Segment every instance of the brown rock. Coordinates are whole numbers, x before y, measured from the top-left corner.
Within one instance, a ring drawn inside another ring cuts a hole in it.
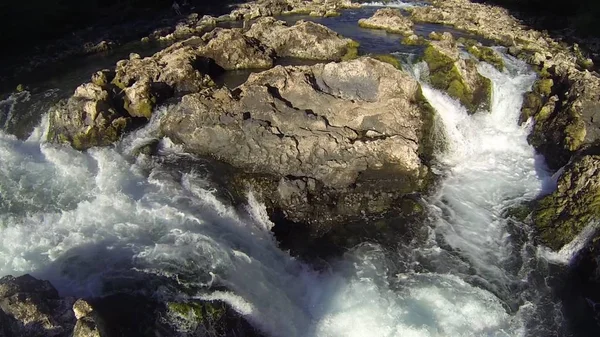
[[[339,60],[355,45],[352,40],[344,38],[330,29],[322,25],[307,21],[300,21],[289,28],[283,21],[279,21],[271,17],[265,17],[257,20],[246,34],[247,36],[255,38],[274,50],[279,57],[294,57],[306,59],[325,60]]]

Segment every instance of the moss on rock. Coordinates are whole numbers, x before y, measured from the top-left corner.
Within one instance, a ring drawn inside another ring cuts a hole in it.
[[[490,101],[491,95],[491,82],[486,78],[476,73],[479,84],[478,90],[473,90],[467,85],[463,76],[457,65],[458,61],[454,60],[430,45],[425,49],[424,58],[429,67],[430,75],[429,79],[432,86],[445,91],[452,97],[457,99],[466,107],[469,112],[474,113],[484,103]]]
[[[356,41],[352,40],[348,43],[347,48],[346,54],[342,57],[342,61],[347,61],[352,60],[358,58],[359,55],[358,50],[360,46],[360,43]]]
[[[396,68],[400,70],[402,69],[402,67],[401,63],[398,59],[398,58],[390,54],[382,54],[378,55],[374,55],[370,56],[378,60],[392,65]]]
[[[559,179],[557,190],[538,201],[533,214],[534,223],[539,232],[542,242],[556,251],[574,239],[591,221],[600,219],[600,156],[591,155],[577,158],[566,167]]]
[[[502,72],[504,70],[505,66],[504,62],[501,56],[491,48],[479,45],[473,45],[467,48],[468,52],[475,56],[479,60],[490,64]]]

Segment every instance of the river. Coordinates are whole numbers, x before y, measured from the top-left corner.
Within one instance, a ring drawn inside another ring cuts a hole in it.
[[[551,284],[568,260],[568,253],[551,253],[533,243],[528,227],[506,215],[509,210],[551,189],[554,183],[542,159],[527,142],[528,125],[518,126],[522,97],[535,81],[535,74],[522,62],[505,55],[506,70],[501,72],[486,64],[480,64],[479,72],[493,81],[493,101],[490,110],[468,115],[464,107],[444,94],[423,84],[423,93],[438,114],[438,128],[446,140],[446,148],[436,155],[436,171],[442,178],[434,193],[422,199],[429,217],[421,226],[425,236],[408,244],[387,248],[371,242],[362,243],[318,270],[281,250],[270,230],[273,226],[264,207],[251,196],[243,210],[222,201],[202,160],[187,155],[165,138],[159,142],[159,156],[136,155],[136,149],[157,139],[160,118],[170,107],[160,107],[147,126],[128,135],[114,147],[82,151],[44,142],[47,123],[45,117],[28,137],[19,138],[7,132],[11,116],[4,115],[5,126],[0,137],[0,276],[28,274],[51,281],[62,295],[95,296],[131,288],[136,280],[167,279],[179,286],[157,287],[157,296],[166,300],[185,297],[224,300],[268,336],[305,337],[372,336],[546,336],[570,334],[562,319],[560,301],[552,295]],[[2,102],[6,113],[14,113],[14,106],[24,102],[40,116],[48,104],[35,104],[36,97],[54,98],[52,89],[34,95],[25,91]],[[395,40],[393,36],[355,28],[354,35],[364,39]],[[369,9],[346,13],[336,22],[347,29],[347,22],[369,15]],[[418,63],[409,66],[418,78],[426,70]],[[412,51],[396,44],[398,55],[403,58]],[[393,47],[382,43],[386,51]]]

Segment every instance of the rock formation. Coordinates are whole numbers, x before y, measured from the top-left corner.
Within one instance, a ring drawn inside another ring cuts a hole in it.
[[[472,113],[482,109],[489,109],[491,98],[491,81],[480,74],[477,70],[477,64],[474,60],[461,58],[456,42],[450,33],[447,32],[440,36],[440,41],[431,40],[425,50],[423,59],[428,64],[429,70],[429,80],[432,86],[441,90],[445,91],[451,96],[457,99]]]
[[[273,209],[281,209],[287,220],[316,224],[311,230],[322,234],[330,230],[332,225],[341,224],[368,214],[382,214],[401,205],[400,200],[407,194],[425,189],[428,184],[430,175],[426,162],[431,154],[431,141],[430,128],[434,114],[421,97],[418,83],[407,74],[386,63],[369,58],[361,58],[354,61],[295,67],[276,67],[271,70],[251,75],[247,82],[233,90],[222,88],[184,96],[180,104],[173,108],[161,122],[163,133],[191,153],[214,158],[254,175],[240,184],[240,193],[245,193],[249,187],[259,194]]]
[[[308,21],[301,20],[289,28],[283,21],[279,21],[271,17],[265,17],[257,20],[245,34],[258,40],[274,50],[279,57],[291,57],[316,60],[341,60],[345,55],[352,54],[356,54],[357,44],[350,39],[343,38],[339,34],[324,26]]]
[[[378,10],[377,10],[373,16],[369,18],[359,20],[359,26],[366,28],[381,29],[391,33],[397,33],[405,35],[412,35],[413,31],[412,30],[413,24],[409,17],[404,16],[399,9],[387,8],[383,8]]]

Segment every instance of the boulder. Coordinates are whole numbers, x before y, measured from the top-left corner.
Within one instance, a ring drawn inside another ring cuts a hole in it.
[[[109,90],[92,83],[86,83],[76,89],[74,95],[67,100],[59,103],[50,109],[50,122],[48,140],[63,143],[70,143],[75,149],[82,150],[95,146],[104,146],[109,145],[119,139],[121,134],[130,128],[132,122],[129,116],[120,110],[116,109],[112,99],[113,95]]]
[[[360,27],[366,28],[381,29],[391,33],[397,33],[409,36],[414,32],[412,31],[413,24],[410,18],[403,15],[399,9],[389,8],[383,8],[376,11],[372,17],[364,19],[360,19],[358,22]]]
[[[202,38],[208,43],[199,49],[201,55],[213,59],[218,65],[226,70],[272,68],[274,61],[274,51],[256,39],[252,37],[244,35],[240,29],[222,29],[218,28],[207,34]]]
[[[467,51],[476,58],[480,61],[488,63],[493,66],[500,71],[503,71],[505,67],[504,62],[501,56],[496,51],[489,47],[484,46],[480,43],[475,44],[471,44],[467,46]]]
[[[327,232],[332,226],[370,214],[381,214],[401,204],[400,200],[409,193],[423,190],[429,182],[430,173],[426,164],[430,154],[432,111],[422,98],[419,85],[411,76],[389,64],[370,58],[361,58],[353,61],[305,66],[278,66],[270,70],[251,75],[247,82],[232,91],[224,88],[188,95],[163,118],[161,125],[163,133],[192,153],[217,159],[244,172],[243,179],[229,181],[230,187],[244,195],[249,185],[272,209],[281,210],[287,220],[316,224],[312,230],[322,233]]]
[[[289,27],[282,21],[277,20],[271,17],[265,17],[257,20],[246,33],[247,36],[257,39],[267,46],[273,49],[279,57],[292,57],[317,60],[341,60],[346,54],[356,54],[357,43],[350,39],[344,38],[332,30],[322,25],[313,22],[301,20],[294,25]]]
[[[491,81],[487,78],[481,75],[477,70],[477,62],[473,60],[461,58],[456,42],[450,33],[446,32],[441,35],[439,41],[431,41],[425,50],[423,59],[428,64],[429,70],[429,80],[432,86],[440,90],[446,91],[450,96],[456,98],[466,107],[469,112],[473,113],[481,109],[489,109],[491,98]]]
[[[600,79],[588,72],[571,68],[561,75],[557,72],[547,78],[542,78],[537,81],[531,92],[527,93],[521,120],[525,120],[529,117],[533,117],[534,125],[528,140],[539,152],[543,154],[549,167],[556,170],[565,165],[574,154],[600,142]]]
[[[27,336],[31,337],[70,336],[75,320],[71,310],[72,300],[60,298],[56,289],[47,281],[38,280],[29,275],[17,277],[7,276],[0,279],[0,321],[2,325],[0,329],[0,336],[3,332],[8,336]]]
[[[573,240],[585,227],[593,222],[600,223],[600,155],[584,155],[576,158],[565,167],[558,180],[557,188],[554,192],[538,201],[532,216],[535,225],[539,232],[540,238],[544,244],[554,250],[558,250]]]

